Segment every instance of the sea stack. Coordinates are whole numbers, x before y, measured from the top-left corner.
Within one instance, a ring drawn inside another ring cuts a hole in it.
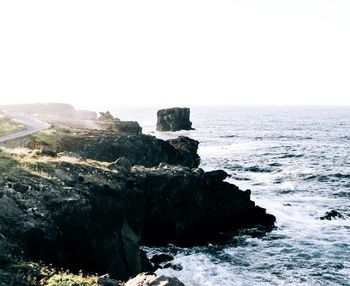
[[[182,108],[176,107],[174,108],[162,109],[157,112],[157,131],[171,131],[188,130],[192,130],[192,123],[190,120],[190,109],[188,108]]]

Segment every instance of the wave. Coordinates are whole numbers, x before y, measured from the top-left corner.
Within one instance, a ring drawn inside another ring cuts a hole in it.
[[[306,181],[311,181],[315,180],[320,182],[337,181],[345,179],[350,179],[350,174],[336,173],[332,174],[300,174],[300,178],[301,177]]]
[[[299,158],[305,156],[302,154],[296,154],[286,153],[276,158],[282,159],[289,158]]]
[[[224,135],[220,136],[220,138],[235,138],[240,136],[237,135]]]
[[[283,165],[282,164],[275,162],[274,163],[270,163],[269,166],[275,167],[279,167]]]

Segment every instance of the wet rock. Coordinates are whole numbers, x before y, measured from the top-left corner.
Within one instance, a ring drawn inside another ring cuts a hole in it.
[[[163,254],[158,254],[153,256],[150,260],[152,263],[159,265],[159,264],[171,261],[174,259],[173,256],[168,254],[162,253]]]
[[[141,273],[134,278],[129,280],[130,281],[126,282],[125,286],[185,286],[181,281],[176,278],[174,278],[163,276],[157,276],[156,274],[152,273]]]
[[[326,220],[341,219],[345,219],[343,215],[337,211],[336,210],[332,210],[327,212],[326,212],[324,216],[320,217],[320,220]]]
[[[163,109],[158,111],[157,114],[157,131],[171,131],[188,130],[192,130],[192,124],[190,120],[190,109],[188,108],[179,108],[175,108]]]
[[[163,266],[160,267],[163,269],[165,269],[170,268],[176,271],[180,271],[184,268],[180,265],[182,264],[178,264],[168,263]]]

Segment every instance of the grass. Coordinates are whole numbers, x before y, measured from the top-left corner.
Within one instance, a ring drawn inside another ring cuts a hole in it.
[[[109,163],[92,160],[87,160],[74,157],[71,157],[59,154],[55,157],[42,156],[39,150],[32,150],[24,148],[10,149],[4,148],[0,148],[0,181],[3,180],[14,177],[24,180],[28,179],[32,176],[50,181],[57,179],[55,176],[55,170],[65,168],[64,166],[71,168],[76,168],[76,173],[79,170],[86,173],[89,178],[99,180],[104,180],[108,181],[108,178],[100,174],[107,174],[104,172],[117,172],[109,170]]]
[[[40,280],[40,285],[55,286],[99,286],[98,283],[98,277],[96,276],[88,276],[78,275],[67,273],[58,273],[48,278],[44,278]]]
[[[13,132],[18,131],[24,129],[24,125],[10,119],[0,114],[0,136]]]
[[[59,142],[65,132],[60,131],[52,128],[39,133],[33,134],[30,138],[30,147],[33,149],[39,149],[47,146],[55,150],[59,147]]]
[[[16,285],[17,286],[101,286],[98,282],[99,278],[97,275],[86,275],[81,272],[77,274],[71,274],[68,270],[64,271],[63,269],[59,270],[51,266],[47,266],[32,262],[18,261],[19,262],[12,261],[14,262],[3,269],[0,269],[0,286]]]

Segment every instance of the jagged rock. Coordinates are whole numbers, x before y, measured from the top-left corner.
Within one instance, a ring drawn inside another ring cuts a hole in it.
[[[176,278],[168,277],[161,275],[163,276],[157,276],[156,274],[152,273],[141,273],[134,278],[126,282],[125,286],[185,286],[181,281]]]
[[[320,220],[325,220],[340,219],[344,219],[344,216],[342,214],[335,210],[330,210],[332,211],[326,212],[324,216],[320,217]]]
[[[174,107],[176,108],[163,109],[158,111],[157,114],[157,130],[160,131],[171,131],[188,130],[192,130],[192,124],[190,120],[190,109],[188,108],[180,108]]]
[[[275,220],[274,216],[266,214],[265,210],[255,205],[250,199],[250,190],[242,191],[236,186],[223,181],[225,171],[202,173],[179,166],[173,166],[169,168],[156,168],[146,169],[138,167],[131,169],[137,177],[140,173],[139,184],[143,181],[149,187],[146,191],[148,201],[146,213],[138,214],[144,217],[145,223],[141,241],[147,245],[163,245],[170,242],[179,245],[188,246],[202,244],[215,240],[219,232],[231,230],[255,225],[272,226]]]

